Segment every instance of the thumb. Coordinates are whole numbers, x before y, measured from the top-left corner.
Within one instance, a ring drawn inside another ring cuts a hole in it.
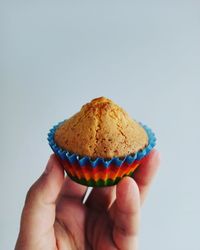
[[[137,239],[139,223],[140,211],[140,203],[139,190],[137,185],[133,179],[129,177],[126,177],[121,180],[117,186],[116,193],[116,200],[113,206],[114,213],[113,216],[114,223],[113,234],[113,238],[116,245],[119,249],[137,249]]]
[[[21,219],[20,232],[18,240],[23,241],[24,244],[26,244],[24,241],[31,243],[38,242],[41,238],[43,236],[49,232],[52,232],[52,228],[55,220],[55,212],[56,200],[61,189],[64,179],[64,173],[62,167],[58,161],[55,155],[52,155],[49,160],[47,164],[46,168],[44,172],[36,182],[32,185],[27,194],[23,210]]]

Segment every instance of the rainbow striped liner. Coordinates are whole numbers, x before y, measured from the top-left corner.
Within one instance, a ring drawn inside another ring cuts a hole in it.
[[[122,158],[117,157],[111,158],[113,159],[97,158],[93,159],[87,156],[80,156],[76,154],[64,150],[57,145],[54,140],[54,136],[56,129],[64,122],[61,122],[51,128],[48,134],[48,138],[49,144],[52,149],[56,155],[60,158],[64,168],[71,179],[80,184],[87,186],[97,187],[108,186],[114,185],[118,183],[122,177],[127,176],[131,176],[136,168],[144,162],[146,157],[150,152],[156,144],[156,139],[155,135],[150,128],[145,125],[141,124],[145,130],[148,136],[148,145],[142,150],[134,154],[128,155]]]

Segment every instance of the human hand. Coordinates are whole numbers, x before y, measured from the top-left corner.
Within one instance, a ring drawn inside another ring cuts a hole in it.
[[[85,204],[81,203],[86,192],[87,188],[72,181],[68,177],[64,178],[64,172],[62,167],[55,155],[52,155],[49,160],[45,171],[41,176],[32,186],[28,192],[23,210],[21,220],[20,230],[15,250],[93,250],[137,250],[137,243],[140,211],[140,207],[143,202],[150,185],[152,179],[159,165],[159,153],[154,149],[147,157],[146,162],[136,170],[134,174],[134,180],[129,177],[124,177],[116,186],[100,188],[94,188],[91,193]]]

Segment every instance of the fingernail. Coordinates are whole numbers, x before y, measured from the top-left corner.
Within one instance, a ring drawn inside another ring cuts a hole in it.
[[[51,171],[53,167],[52,157],[52,155],[48,161],[46,168],[44,172],[44,174],[49,174]]]
[[[154,159],[157,158],[157,162],[161,163],[160,162],[161,158],[160,152],[156,150],[154,150],[154,154],[153,157]]]

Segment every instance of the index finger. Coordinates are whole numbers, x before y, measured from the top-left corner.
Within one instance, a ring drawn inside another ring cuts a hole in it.
[[[150,185],[159,167],[160,163],[160,155],[158,151],[156,150],[152,150],[152,151],[145,159],[141,165],[141,166],[138,167],[133,174],[133,177],[137,184],[139,188],[141,200],[141,203],[143,203],[147,193],[150,187]]]

